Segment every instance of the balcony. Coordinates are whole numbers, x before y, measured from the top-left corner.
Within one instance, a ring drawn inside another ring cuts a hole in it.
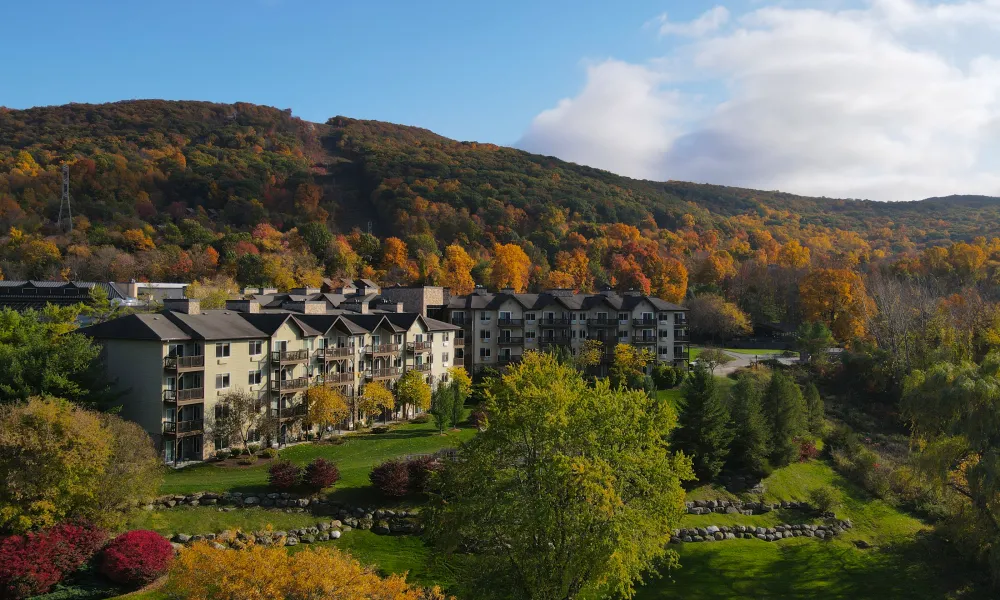
[[[421,372],[430,372],[432,368],[432,363],[423,363],[413,366],[414,370]]]
[[[497,321],[498,327],[503,328],[519,328],[524,326],[524,319],[518,319],[510,318],[506,319],[502,318]]]
[[[543,339],[539,340],[539,348],[542,350],[546,350],[558,346],[565,346],[570,344],[570,340],[562,338],[557,338],[555,339]]]
[[[612,328],[617,329],[619,324],[617,319],[604,318],[595,317],[587,320],[587,327],[598,329],[601,328]]]
[[[500,347],[507,346],[518,346],[523,345],[524,341],[524,336],[512,336],[510,337],[504,337],[498,338],[497,343]]]
[[[272,380],[270,383],[270,388],[272,392],[276,392],[284,394],[290,394],[307,390],[309,383],[308,377],[300,377],[298,378],[283,380]]]
[[[431,351],[432,347],[432,342],[426,341],[416,341],[412,342],[407,342],[407,350],[414,353],[423,352],[427,352]]]
[[[163,397],[164,402],[179,404],[201,402],[204,400],[204,388],[192,388],[181,390],[164,390]]]
[[[309,350],[292,350],[290,351],[271,351],[271,362],[275,363],[284,364],[301,363],[308,362],[309,358]]]
[[[331,385],[340,385],[354,383],[355,379],[355,372],[344,372],[342,373],[328,373],[323,378],[324,383]]]
[[[464,347],[465,345],[465,339],[464,337],[462,338],[455,338],[454,342],[454,346],[457,347]]]
[[[173,370],[179,372],[197,370],[203,370],[205,365],[205,358],[203,354],[198,356],[168,356],[164,358],[164,369]]]
[[[655,328],[657,325],[657,320],[654,318],[644,319],[646,318],[637,318],[632,320],[633,327],[642,327]]]
[[[287,406],[279,410],[278,413],[279,420],[285,420],[302,418],[308,415],[308,410],[306,404],[297,404],[292,406]]]
[[[496,362],[498,366],[505,366],[518,363],[522,360],[522,356],[518,355],[500,355]]]
[[[570,320],[567,318],[542,318],[537,321],[538,327],[549,328],[553,328],[568,327],[570,324]]]
[[[195,419],[197,420],[177,421],[165,421],[163,424],[163,434],[168,435],[181,436],[191,434],[201,433],[204,428],[204,419]]]
[[[365,347],[366,354],[375,355],[387,355],[398,354],[400,346],[399,344],[373,344]]]
[[[318,360],[329,361],[346,359],[354,355],[354,348],[350,347],[337,347],[335,348],[323,348],[316,350],[316,356]]]
[[[675,332],[674,336],[673,341],[678,342],[690,342],[690,336],[686,333],[681,333],[679,334]]]
[[[401,370],[400,367],[390,367],[388,368],[374,369],[365,373],[366,378],[370,380],[380,380],[397,378],[400,374]]]
[[[657,338],[654,336],[637,336],[632,338],[632,343],[636,345],[655,345],[657,342]]]

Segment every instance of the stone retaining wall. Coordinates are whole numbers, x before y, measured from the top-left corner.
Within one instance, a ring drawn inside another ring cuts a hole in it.
[[[815,510],[808,503],[795,501],[783,501],[776,503],[754,502],[746,502],[738,500],[700,500],[686,502],[687,513],[693,515],[716,514],[741,514],[745,515],[764,514],[780,509],[788,509],[810,511]]]
[[[771,542],[794,537],[807,537],[821,539],[831,538],[844,532],[852,527],[851,520],[839,520],[833,523],[821,524],[799,524],[791,525],[785,524],[768,528],[762,527],[738,525],[732,526],[710,526],[694,528],[685,528],[674,530],[670,542],[675,543],[710,542],[737,539],[755,539]]]

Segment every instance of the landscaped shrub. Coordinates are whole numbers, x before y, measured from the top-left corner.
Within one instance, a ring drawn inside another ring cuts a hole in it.
[[[94,555],[108,537],[103,530],[84,525],[61,524],[43,532],[11,536],[0,542],[0,597],[20,599],[45,593],[65,576],[81,567]]]
[[[300,482],[302,475],[302,468],[286,460],[281,460],[271,464],[268,470],[268,478],[270,486],[277,489],[289,489],[295,487]]]
[[[218,450],[215,454],[216,459],[221,461],[229,458],[230,454],[229,450]]]
[[[429,422],[431,417],[430,414],[425,412],[418,415],[410,419],[410,423],[419,424],[424,424]]]
[[[250,454],[256,454],[260,449],[260,444],[254,443],[248,445],[248,449]]]
[[[669,389],[675,387],[681,383],[683,376],[681,371],[669,365],[656,365],[653,370],[652,377],[657,389]]]
[[[408,471],[409,489],[410,493],[426,493],[432,473],[440,468],[440,462],[434,457],[428,456],[415,458],[410,460],[406,463]]]
[[[110,542],[101,554],[100,571],[115,583],[133,587],[140,587],[150,583],[166,573],[170,566],[174,553],[171,544],[161,534],[148,530],[133,530],[120,535]]]
[[[318,491],[331,486],[340,479],[340,473],[336,464],[323,458],[316,458],[306,467],[303,477],[303,483],[312,490]]]
[[[274,448],[266,448],[260,451],[259,456],[264,458],[271,459],[278,457],[278,451]]]
[[[826,486],[813,489],[809,492],[810,504],[822,513],[832,512],[841,504],[841,495],[837,490],[829,486]]]
[[[238,459],[238,464],[246,466],[255,464],[259,458],[255,455],[250,454],[243,456]]]
[[[409,493],[409,471],[407,463],[400,460],[390,459],[373,468],[369,476],[371,483],[383,494],[390,497],[403,497]]]
[[[388,425],[378,425],[380,426],[375,426],[371,428],[371,433],[376,434],[381,434],[390,432],[392,429],[392,427]]]
[[[799,462],[805,462],[817,458],[819,454],[815,441],[811,440],[799,440]]]

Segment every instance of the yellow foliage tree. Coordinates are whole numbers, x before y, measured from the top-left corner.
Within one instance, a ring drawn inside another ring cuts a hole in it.
[[[459,391],[463,398],[468,396],[472,390],[472,379],[464,367],[456,364],[448,369],[449,378],[459,386]]]
[[[791,240],[779,249],[777,259],[777,263],[781,266],[788,268],[799,269],[808,267],[811,260],[810,251],[808,247],[803,246],[796,240]]]
[[[321,438],[324,430],[341,422],[349,416],[350,410],[343,394],[337,390],[323,385],[310,387],[306,393],[306,397],[308,409],[308,423],[319,426],[320,430],[319,434]]]
[[[357,404],[358,411],[366,421],[373,414],[383,409],[388,410],[392,410],[395,405],[395,400],[393,394],[380,381],[373,381],[366,384]]]
[[[141,229],[128,229],[122,233],[122,238],[125,245],[130,249],[134,251],[138,251],[151,250],[155,248],[155,244],[149,235]]]
[[[688,272],[686,268],[679,260],[669,257],[662,259],[658,258],[650,263],[651,293],[664,300],[678,304],[682,303],[687,293],[688,279]]]
[[[590,269],[590,262],[585,250],[579,247],[571,252],[562,251],[556,254],[556,270],[566,274],[572,279],[573,285],[564,287],[570,287],[576,289],[581,292],[588,293],[593,290],[594,282],[594,277]]]
[[[476,263],[461,246],[452,243],[445,250],[445,258],[440,280],[442,286],[450,289],[453,294],[462,295],[471,293],[475,285],[471,272]]]
[[[281,547],[251,546],[244,550],[230,550],[212,547],[206,542],[199,542],[181,551],[174,563],[165,592],[169,598],[197,600],[295,600],[327,598],[342,600],[444,600],[444,596],[438,588],[423,590],[407,585],[404,576],[394,575],[384,578],[379,577],[374,570],[363,566],[347,554],[332,548],[311,548],[292,554]]]
[[[616,386],[628,384],[631,380],[644,375],[646,366],[655,359],[650,350],[628,344],[620,343],[615,346],[613,362],[611,369],[611,378]]]
[[[512,244],[496,244],[493,251],[494,255],[491,274],[491,282],[496,289],[507,288],[512,288],[519,293],[526,291],[529,281],[531,270],[531,260],[520,246]]]

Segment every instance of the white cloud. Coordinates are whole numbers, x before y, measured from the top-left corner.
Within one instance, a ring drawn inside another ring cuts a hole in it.
[[[955,193],[1000,194],[1000,49],[992,42],[1000,27],[1000,0],[975,0],[929,4],[912,0],[874,0],[863,9],[835,11],[765,7],[746,14],[725,31],[708,32],[690,44],[640,66],[610,60],[587,69],[587,83],[580,94],[537,116],[518,145],[524,148],[636,177],[698,181],[830,196],[900,200]]]
[[[663,14],[656,20],[659,24],[659,35],[664,36],[675,35],[689,37],[700,37],[720,29],[729,21],[730,15],[729,10],[722,6],[716,6],[703,14],[693,21],[684,23],[677,23],[669,21],[667,14]]]

